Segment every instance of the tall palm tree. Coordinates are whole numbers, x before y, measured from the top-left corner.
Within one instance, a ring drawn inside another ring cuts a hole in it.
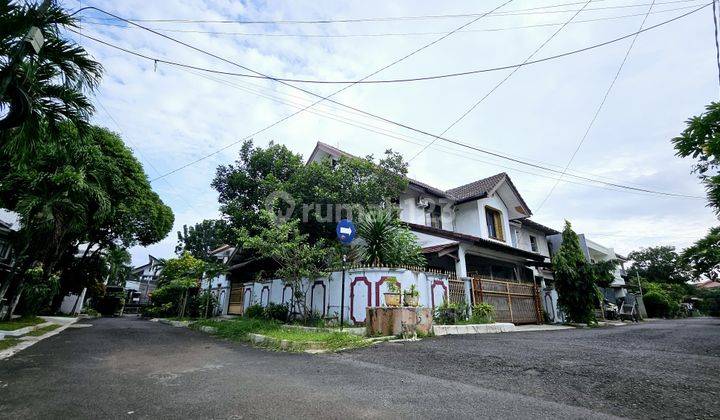
[[[36,3],[5,0],[0,0],[0,114],[5,114],[0,121],[0,147],[14,153],[20,153],[32,151],[38,138],[47,140],[53,137],[37,136],[44,124],[54,131],[62,121],[69,120],[81,130],[87,126],[89,117],[94,109],[86,94],[98,87],[103,67],[91,58],[83,48],[64,37],[63,29],[77,28],[77,20],[56,4],[54,0],[42,5]],[[36,27],[42,32],[44,43],[38,54],[23,41],[31,27]]]
[[[391,211],[384,209],[377,209],[366,212],[362,217],[357,226],[357,235],[364,242],[360,248],[360,257],[363,262],[371,264],[377,264],[386,263],[385,258],[392,243],[392,238],[397,234],[398,228]]]

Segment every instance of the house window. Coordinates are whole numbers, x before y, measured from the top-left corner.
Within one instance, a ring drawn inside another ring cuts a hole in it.
[[[0,260],[3,260],[9,257],[10,246],[8,242],[3,240],[0,240]]]
[[[531,250],[534,252],[538,252],[538,246],[537,239],[535,236],[531,235],[528,237],[530,238],[530,242]]]
[[[431,204],[427,210],[426,208],[425,215],[425,225],[435,228],[442,229],[441,210],[441,206]]]
[[[504,237],[502,217],[502,213],[495,209],[490,207],[486,207],[485,209],[488,232],[489,237],[495,239],[503,241],[505,240]]]

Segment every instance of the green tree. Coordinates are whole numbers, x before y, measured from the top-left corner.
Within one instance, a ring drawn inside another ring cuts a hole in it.
[[[194,257],[188,252],[184,252],[177,258],[168,259],[162,262],[162,270],[159,276],[158,283],[158,288],[175,280],[191,280],[198,283],[203,276],[205,265],[204,261]]]
[[[266,208],[266,203],[271,194],[278,191],[287,191],[289,181],[294,174],[304,168],[301,156],[293,153],[283,145],[270,144],[266,149],[254,146],[250,139],[242,144],[236,164],[218,166],[212,185],[219,193],[220,211],[227,216],[233,228],[240,229],[245,229],[252,233],[255,227],[261,225],[260,210]]]
[[[638,276],[650,282],[669,283],[682,284],[690,279],[689,268],[682,258],[677,254],[674,246],[659,246],[645,248],[629,253],[628,258],[634,262],[628,270],[628,275],[632,278]]]
[[[704,275],[709,275],[720,262],[720,227],[713,227],[704,238],[697,241],[691,246],[685,249],[682,254],[682,259],[691,267],[694,278],[699,278]]]
[[[48,141],[54,138],[39,135],[46,127],[52,131],[59,128],[61,122],[68,121],[81,129],[87,126],[93,107],[86,94],[98,85],[102,71],[101,65],[93,60],[84,49],[64,37],[63,29],[77,28],[77,18],[71,16],[53,1],[46,10],[36,2],[13,2],[5,0],[0,3],[0,108],[8,113],[0,122],[0,147],[24,154],[32,150],[37,140]],[[37,54],[22,40],[33,26],[39,28],[44,38],[44,44]]]
[[[359,258],[362,263],[396,266],[408,265],[413,266],[423,266],[427,263],[421,252],[421,248],[412,232],[397,219],[396,212],[389,209],[377,209],[366,212],[361,216],[357,226],[358,243],[357,247]]]
[[[672,139],[677,155],[681,157],[691,157],[697,160],[693,170],[705,185],[710,206],[714,208],[715,213],[720,215],[720,174],[718,170],[720,163],[720,103],[713,102],[706,106],[706,113],[690,118],[686,123],[686,128],[679,136]]]
[[[125,286],[126,281],[132,270],[130,254],[126,248],[117,246],[113,246],[106,250],[105,258],[108,265],[108,280],[107,284],[113,286]]]
[[[570,222],[566,221],[562,236],[562,244],[552,260],[555,280],[555,286],[558,293],[558,304],[569,319],[575,322],[590,323],[595,322],[594,309],[599,305],[597,283],[607,284],[612,276],[612,271],[617,263],[607,261],[596,264],[588,262],[581,248],[577,234],[572,230]]]
[[[273,214],[267,211],[261,211],[260,216],[263,223],[256,229],[258,234],[252,235],[245,229],[239,231],[239,241],[244,247],[254,250],[262,257],[274,261],[278,267],[274,274],[291,285],[293,292],[292,308],[306,321],[310,315],[310,309],[307,305],[307,297],[312,281],[327,273],[328,269],[328,251],[322,240],[312,244],[308,242],[308,235],[300,232],[298,220],[291,220],[278,224]],[[307,278],[311,281],[303,281]]]
[[[312,243],[321,239],[333,238],[338,216],[349,216],[349,211],[370,206],[386,205],[397,200],[407,186],[407,165],[399,154],[387,150],[384,157],[377,161],[371,156],[364,158],[342,157],[334,162],[329,159],[304,165],[301,156],[293,153],[284,146],[272,144],[265,149],[253,146],[250,140],[242,145],[239,158],[234,165],[220,166],[212,185],[218,191],[221,210],[227,217],[232,227],[243,228],[252,233],[256,226],[261,226],[259,211],[273,209],[293,219],[301,220],[300,231],[308,235],[308,240]]]
[[[195,257],[203,260],[207,262],[212,262],[218,259],[210,255],[210,251],[214,250],[223,245],[232,243],[234,234],[228,223],[222,219],[217,220],[205,220],[192,226],[183,225],[183,230],[177,232],[178,240],[175,251],[179,255],[184,252],[188,252]]]
[[[103,249],[114,246],[148,245],[163,239],[171,229],[174,217],[170,208],[163,203],[152,189],[140,164],[118,136],[102,128],[89,127],[83,136],[72,124],[66,123],[56,133],[45,129],[41,135],[54,137],[54,141],[44,141],[37,144],[32,160],[27,160],[5,149],[0,149],[0,206],[20,214],[20,228],[14,244],[16,263],[9,277],[0,289],[0,299],[11,289],[16,298],[21,288],[22,273],[35,264],[42,264],[45,280],[54,272],[64,269],[56,266],[64,254],[76,250],[80,244],[86,244],[85,251],[78,264],[91,257],[97,257]]]

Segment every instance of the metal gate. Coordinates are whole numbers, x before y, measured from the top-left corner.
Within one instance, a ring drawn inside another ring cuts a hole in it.
[[[244,287],[243,282],[235,281],[231,283],[228,310],[228,314],[241,315],[243,314],[244,304]]]
[[[491,304],[495,309],[495,320],[499,322],[510,322],[516,324],[542,323],[542,314],[538,289],[534,284],[508,282],[488,279],[480,277],[474,277],[472,282],[473,288],[473,302],[476,304],[481,302]]]

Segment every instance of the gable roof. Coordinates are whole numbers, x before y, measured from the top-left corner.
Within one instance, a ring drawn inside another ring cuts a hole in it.
[[[547,235],[553,235],[561,233],[554,229],[541,224],[536,222],[529,219],[523,219],[521,222],[522,225],[537,230],[546,234]]]
[[[499,185],[508,175],[504,172],[482,179],[448,190],[447,193],[454,197],[459,201],[483,197],[488,195],[492,191],[496,189]]]

